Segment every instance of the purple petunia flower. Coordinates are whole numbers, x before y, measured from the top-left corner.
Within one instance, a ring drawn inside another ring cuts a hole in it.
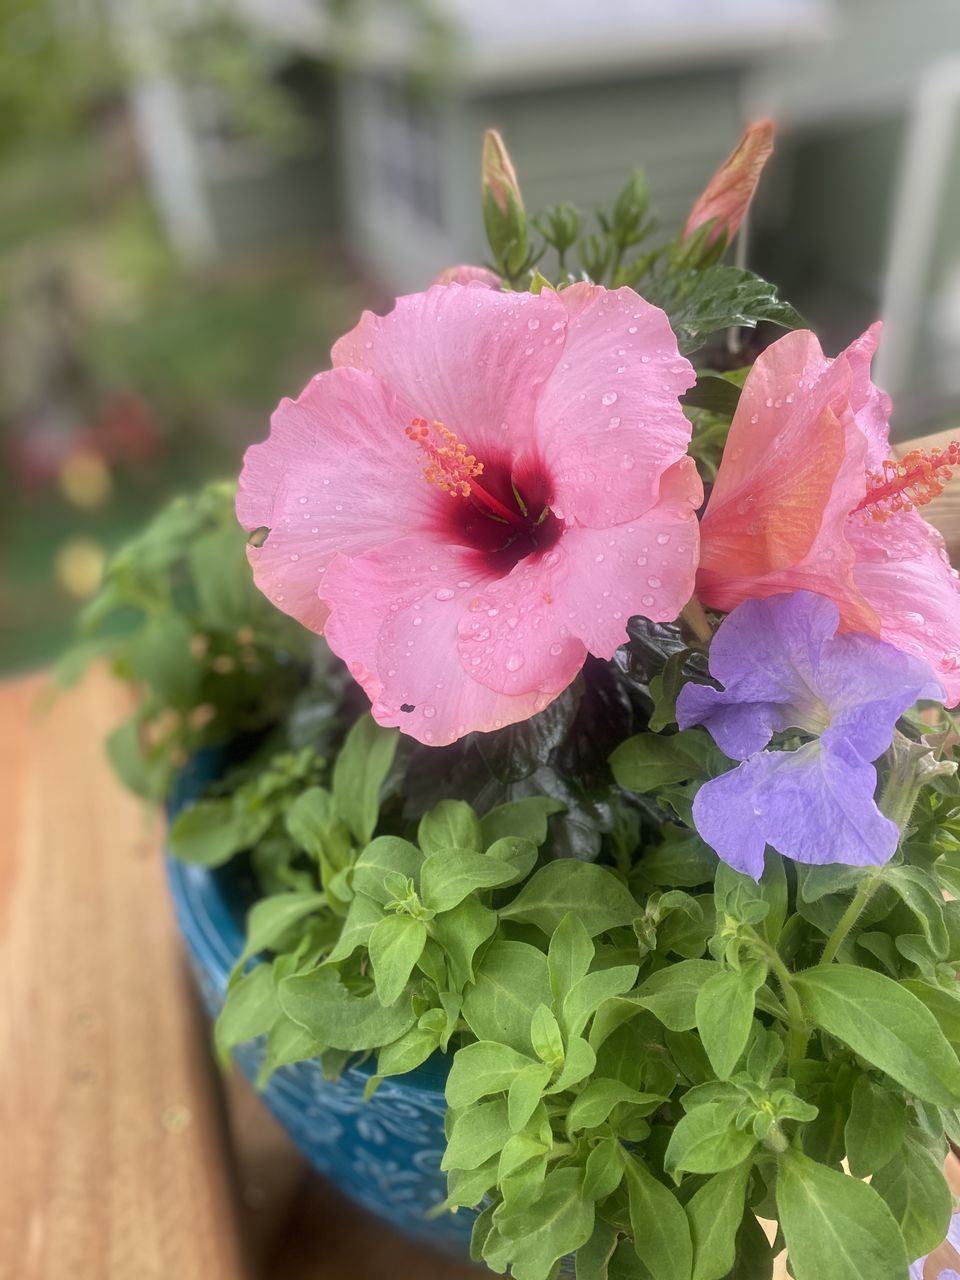
[[[956,1253],[960,1254],[960,1213],[954,1213],[946,1238]],[[925,1255],[913,1263],[909,1269],[909,1280],[923,1280],[924,1266],[929,1255]],[[960,1273],[950,1267],[940,1271],[937,1275],[937,1280],[960,1280]]]
[[[837,634],[840,614],[832,600],[803,591],[742,603],[721,624],[709,648],[710,673],[724,689],[692,683],[683,686],[676,705],[679,727],[703,724],[725,754],[744,763],[701,786],[692,812],[699,834],[730,866],[759,879],[766,844],[793,860],[806,863],[883,864],[896,852],[899,828],[881,813],[874,800],[877,777],[873,762],[889,747],[897,718],[920,698],[943,699],[943,692],[926,663],[877,638],[859,633]],[[774,734],[787,729],[801,730],[815,739],[791,751],[763,751]]]

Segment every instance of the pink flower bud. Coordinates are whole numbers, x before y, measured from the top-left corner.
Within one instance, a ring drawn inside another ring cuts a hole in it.
[[[522,211],[524,207],[514,167],[506,147],[500,135],[496,130],[488,129],[485,134],[482,157],[482,186],[484,198],[489,194],[503,214],[508,214],[511,210],[511,200]]]
[[[735,234],[745,215],[765,164],[772,152],[775,127],[772,120],[761,120],[748,125],[737,145],[713,176],[691,210],[681,236],[683,241],[711,219],[715,221],[706,244],[711,245],[724,233],[729,241]]]
[[[445,268],[439,273],[433,282],[435,284],[444,284],[477,285],[497,290],[501,289],[501,279],[496,273],[482,266],[467,264],[459,264]]]

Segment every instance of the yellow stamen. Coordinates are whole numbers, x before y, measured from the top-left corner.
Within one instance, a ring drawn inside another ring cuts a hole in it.
[[[483,474],[483,464],[478,461],[475,455],[470,454],[454,433],[436,419],[429,426],[425,418],[415,418],[405,430],[406,435],[421,448],[421,462],[424,468],[424,478],[430,483],[453,496],[468,497],[472,491],[471,480]],[[431,438],[431,426],[440,443]]]

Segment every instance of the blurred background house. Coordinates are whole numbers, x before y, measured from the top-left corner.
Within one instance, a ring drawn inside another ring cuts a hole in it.
[[[664,232],[671,233],[750,116],[774,115],[781,125],[778,146],[739,252],[778,283],[835,350],[884,310],[890,319],[881,373],[898,398],[897,430],[910,436],[960,417],[960,70],[960,5],[950,0],[557,0],[13,0],[0,9],[0,435],[5,495],[0,511],[0,670],[40,662],[59,650],[75,603],[95,589],[104,555],[171,492],[216,472],[235,474],[245,443],[263,433],[270,407],[324,365],[331,342],[365,306],[425,285],[447,263],[483,259],[478,180],[481,132],[496,124],[511,148],[529,209],[568,199],[587,209],[611,199],[633,166],[644,166]]]

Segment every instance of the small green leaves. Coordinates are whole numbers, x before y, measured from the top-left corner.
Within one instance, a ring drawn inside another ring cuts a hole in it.
[[[625,1171],[629,1197],[629,1212],[636,1253],[654,1280],[692,1280],[692,1246],[689,1226],[683,1208],[670,1190],[653,1176],[645,1166],[632,1155],[625,1155]]]
[[[672,784],[695,779],[707,779],[730,764],[706,733],[698,729],[687,729],[670,736],[648,733],[631,738],[617,747],[610,758],[610,765],[618,784],[629,790],[642,793]]]
[[[526,1067],[535,1064],[531,1058],[498,1041],[480,1041],[463,1046],[454,1057],[446,1085],[446,1097],[450,1108],[463,1109],[485,1096],[508,1091],[517,1075]]]
[[[473,891],[511,884],[521,877],[524,865],[528,870],[536,860],[536,848],[532,843],[523,841],[510,841],[511,848],[502,850],[519,860],[519,865],[500,859],[493,850],[485,855],[459,848],[445,848],[426,858],[421,870],[421,892],[425,905],[438,912],[448,911],[457,905]]]
[[[708,978],[697,994],[695,1006],[696,1023],[706,1052],[719,1078],[727,1079],[733,1071],[746,1046],[753,1020],[756,992],[766,979],[766,965],[758,960],[738,970],[725,970]]]
[[[795,1280],[861,1280],[868,1275],[873,1280],[903,1280],[909,1261],[903,1239],[893,1215],[876,1190],[867,1184],[814,1161],[793,1149],[780,1158],[776,1193],[777,1207]]]
[[[447,852],[454,849],[475,851],[479,853],[483,847],[480,823],[472,807],[462,801],[444,799],[421,819],[418,830],[418,843],[425,856]]]
[[[374,833],[378,814],[380,790],[395,756],[399,734],[397,730],[383,729],[368,715],[360,718],[349,731],[335,763],[332,782],[333,797],[337,812],[360,846],[366,845]]]
[[[720,973],[720,967],[715,961],[689,959],[662,969],[644,981],[637,992],[637,1002],[651,1012],[666,1026],[674,1031],[688,1031],[697,1025],[697,997],[704,984]]]
[[[804,322],[794,308],[780,299],[776,287],[750,271],[735,266],[713,265],[703,270],[659,274],[644,292],[646,297],[668,313],[682,353],[689,354],[699,349],[712,333],[732,327],[755,327],[758,322],[765,321],[790,329],[801,327]]]
[[[850,1113],[845,1125],[844,1138],[850,1172],[856,1177],[862,1178],[875,1173],[891,1160],[901,1147],[906,1129],[906,1107],[904,1098],[883,1087],[864,1075],[859,1078],[853,1088]]]
[[[882,1166],[872,1179],[871,1186],[885,1201],[898,1223],[910,1258],[918,1257],[936,1249],[946,1236],[953,1208],[953,1196],[944,1175],[942,1158],[937,1159],[913,1138],[907,1137],[893,1157]]]
[[[621,925],[629,924],[639,912],[638,904],[621,880],[608,868],[571,859],[564,859],[549,863],[538,870],[510,903],[500,909],[500,918],[535,923],[547,936],[551,935],[568,912],[575,911],[582,925],[591,937]]]
[[[263,898],[254,904],[248,913],[245,946],[234,967],[233,975],[239,975],[247,961],[261,951],[272,948],[280,944],[286,934],[302,921],[322,909],[327,901],[323,894],[312,892],[291,892]]]
[[[413,1025],[415,1015],[410,1002],[399,1000],[385,1008],[375,992],[360,996],[353,995],[343,986],[336,971],[331,968],[318,968],[306,973],[284,978],[279,985],[280,1004],[286,1014],[316,1039],[331,1048],[355,1051],[373,1049],[395,1040]]]
[[[726,1170],[742,1163],[753,1152],[756,1142],[752,1132],[739,1130],[735,1124],[735,1111],[725,1103],[714,1103],[696,1107],[680,1119],[673,1130],[665,1157],[665,1168],[676,1176],[683,1171],[699,1174],[709,1174]]]
[[[367,944],[377,993],[383,1006],[391,1006],[401,995],[423,951],[427,938],[427,927],[422,921],[407,915],[390,915],[381,920],[372,930]]]
[[[946,1107],[960,1106],[960,1063],[934,1018],[918,998],[887,976],[850,965],[834,964],[804,971],[792,980],[807,1014],[813,1021],[923,1100]]]
[[[721,1280],[729,1274],[734,1264],[737,1235],[743,1216],[745,1199],[750,1170],[749,1164],[743,1163],[711,1177],[694,1195],[686,1206],[694,1251],[693,1280]]]
[[[550,1002],[550,988],[546,957],[534,947],[518,941],[495,941],[488,949],[478,970],[473,985],[468,987],[464,996],[463,1017],[478,1039],[497,1040],[523,1053],[532,1053],[531,1022],[537,1007]]]

